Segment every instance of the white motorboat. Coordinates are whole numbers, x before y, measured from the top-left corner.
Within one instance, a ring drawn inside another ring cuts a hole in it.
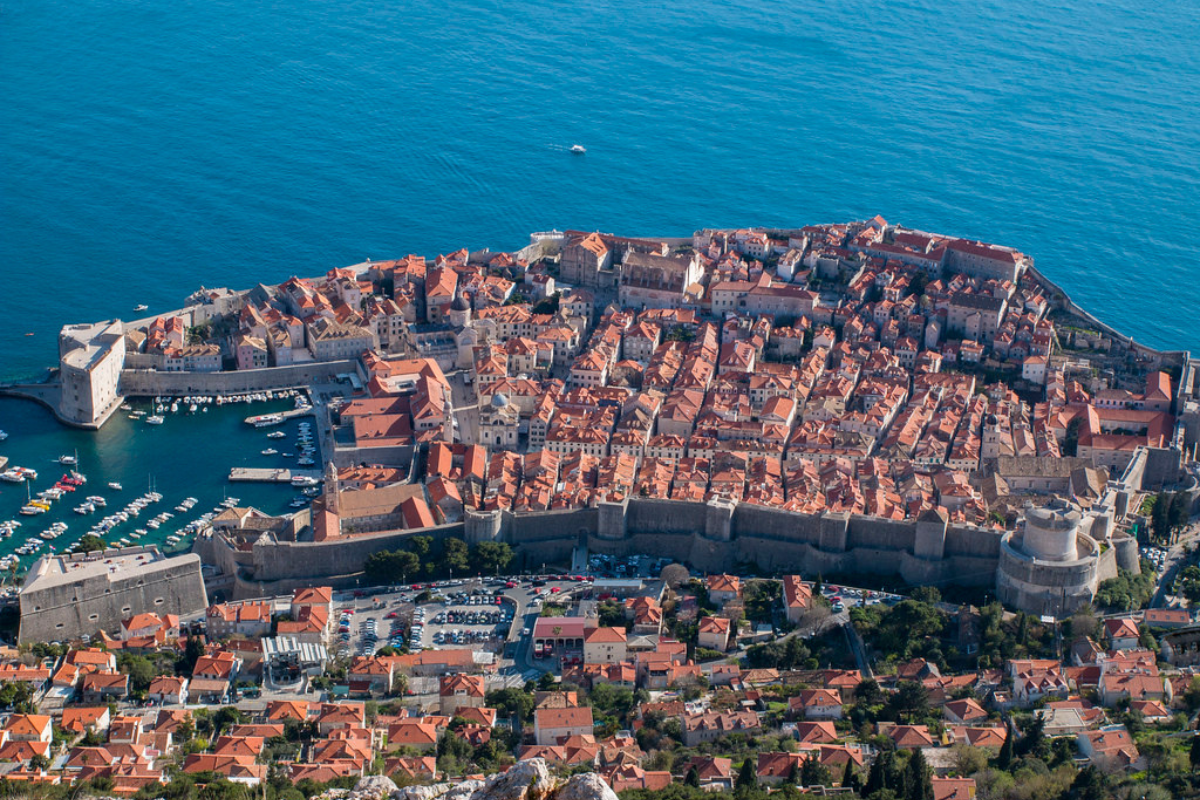
[[[148,306],[144,304],[138,304],[132,309],[136,312],[142,312],[148,310]]]
[[[146,423],[152,425],[159,425],[163,424],[165,420],[163,416],[158,414],[156,414],[146,418]]]
[[[570,148],[570,152],[576,154],[582,154],[586,153],[586,148],[579,144],[575,144]]]

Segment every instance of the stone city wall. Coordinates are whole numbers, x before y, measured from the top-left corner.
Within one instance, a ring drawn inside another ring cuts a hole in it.
[[[1000,534],[972,526],[922,522],[926,535],[937,536],[939,558],[914,554],[917,523],[837,513],[807,515],[745,504],[737,506],[636,498],[617,503],[604,503],[598,508],[534,513],[470,512],[463,523],[419,530],[393,532],[317,544],[284,542],[253,545],[253,555],[234,553],[218,538],[198,541],[196,550],[225,573],[233,569],[248,586],[355,575],[369,555],[380,550],[401,548],[410,536],[460,537],[473,544],[489,540],[509,542],[515,549],[520,569],[536,569],[543,563],[566,562],[581,543],[593,552],[617,556],[639,553],[686,563],[701,571],[722,571],[740,562],[754,563],[767,570],[794,570],[803,574],[860,573],[897,574],[912,583],[959,583],[982,586],[994,582],[1000,551]]]

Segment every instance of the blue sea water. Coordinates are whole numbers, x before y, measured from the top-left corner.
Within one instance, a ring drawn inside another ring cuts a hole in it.
[[[952,0],[734,2],[454,2],[149,0],[5,0],[0,8],[0,291],[0,376],[28,374],[55,360],[54,335],[61,323],[130,314],[134,303],[172,309],[198,284],[240,287],[374,258],[468,248],[516,249],[530,231],[567,226],[640,234],[687,234],[699,226],[807,223],[882,215],[909,225],[1019,246],[1085,306],[1145,343],[1200,350],[1195,248],[1200,182],[1200,5],[1190,1],[1077,3]],[[574,142],[589,148],[583,158],[564,152]]]

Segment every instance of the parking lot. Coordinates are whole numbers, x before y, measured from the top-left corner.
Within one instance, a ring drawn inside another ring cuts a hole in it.
[[[515,605],[511,602],[505,602],[506,598],[482,590],[484,594],[468,594],[464,592],[449,596],[439,609],[427,620],[422,638],[413,640],[413,646],[427,646],[427,641],[435,646],[478,646],[491,650],[500,651],[508,637],[513,620]],[[414,622],[414,637],[418,629]]]
[[[439,584],[420,584],[352,599],[338,605],[338,644],[353,655],[369,655],[388,645],[400,650],[406,643],[411,651],[441,647],[481,648],[501,652],[508,637],[519,605],[511,595],[522,591],[516,582],[492,579],[485,582],[474,580],[443,581]],[[418,605],[412,601],[425,592],[433,593],[431,599]]]

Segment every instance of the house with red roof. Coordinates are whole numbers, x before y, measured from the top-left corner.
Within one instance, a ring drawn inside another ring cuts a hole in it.
[[[585,628],[583,646],[583,660],[585,664],[611,664],[623,662],[627,657],[627,634],[624,628],[610,627]]]
[[[976,792],[976,782],[974,778],[946,777],[933,776],[931,780],[933,788],[933,800],[974,800]]]
[[[482,708],[484,704],[485,690],[485,678],[481,675],[459,675],[442,676],[439,683],[439,702],[442,715],[454,716],[459,709]]]
[[[825,720],[840,720],[843,716],[843,707],[841,697],[837,691],[822,688],[804,690],[789,699],[789,711],[793,714],[798,716],[802,715],[804,719]]]
[[[926,725],[893,725],[888,727],[886,731],[880,731],[891,739],[898,749],[912,749],[933,746],[934,740]]]
[[[710,616],[701,618],[698,624],[698,633],[697,646],[724,652],[729,648],[733,632],[733,625],[731,620],[721,617]]]
[[[974,698],[967,698],[948,702],[943,707],[943,714],[948,721],[953,724],[966,725],[973,724],[987,720],[988,714]]]
[[[534,728],[535,742],[539,745],[553,745],[568,737],[582,735],[593,736],[593,722],[592,709],[588,707],[570,707],[558,709],[543,708],[535,711]]]
[[[1131,618],[1118,618],[1105,620],[1105,635],[1108,640],[1110,649],[1115,650],[1137,649],[1140,638],[1140,632],[1136,622]]]
[[[1124,726],[1114,725],[1097,730],[1081,732],[1077,738],[1077,744],[1082,755],[1092,761],[1096,766],[1106,770],[1136,770],[1144,768],[1145,763],[1132,737]]]
[[[802,581],[799,575],[787,575],[782,578],[783,594],[783,599],[787,620],[793,624],[798,624],[804,613],[812,607],[813,598],[812,585]]]

